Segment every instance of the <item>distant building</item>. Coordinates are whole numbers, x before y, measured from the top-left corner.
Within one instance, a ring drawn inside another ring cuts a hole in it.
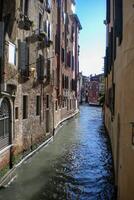
[[[80,87],[79,100],[80,103],[86,103],[84,102],[88,103],[88,91],[89,81],[89,77],[82,75],[82,72],[80,72],[79,75],[79,83]]]
[[[90,78],[88,90],[88,101],[90,105],[99,105],[99,99],[103,94],[104,96],[104,74],[98,74],[100,75],[90,76]]]

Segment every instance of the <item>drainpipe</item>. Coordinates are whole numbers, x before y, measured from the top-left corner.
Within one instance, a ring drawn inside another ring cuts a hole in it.
[[[53,137],[55,133],[55,129],[54,116],[54,101],[53,94],[52,96],[53,100],[52,98],[53,106]]]

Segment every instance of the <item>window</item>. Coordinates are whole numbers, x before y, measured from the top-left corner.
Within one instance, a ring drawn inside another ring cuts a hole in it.
[[[58,107],[58,103],[56,99],[55,105],[55,109],[57,112]]]
[[[49,124],[50,122],[49,117],[50,119],[49,114],[49,110],[46,110],[46,133],[49,133]]]
[[[64,89],[65,88],[65,84],[64,73],[62,76],[62,88]]]
[[[46,72],[48,84],[50,81],[50,73],[51,61],[49,60],[47,60],[47,67]]]
[[[37,74],[37,78],[39,81],[43,81],[44,79],[44,72],[45,74],[44,69],[44,61],[45,63],[44,57],[40,54],[38,58],[37,57],[36,66]]]
[[[72,100],[70,98],[70,111],[72,108]]]
[[[65,51],[63,47],[62,49],[62,62],[66,61],[65,60]]]
[[[39,32],[41,30],[42,24],[42,16],[40,12],[39,14]]]
[[[29,48],[26,42],[24,41],[25,42],[21,42],[19,39],[18,41],[18,64],[19,70],[21,74],[22,75],[26,77],[30,76],[29,75]]]
[[[18,107],[16,107],[15,110],[15,119],[18,119]]]
[[[24,11],[24,15],[28,16],[28,5],[29,7],[28,3],[29,5],[29,0],[25,0]]]
[[[74,71],[74,63],[75,65],[74,60],[74,56],[72,54],[72,71]]]
[[[67,98],[65,98],[65,107],[67,107]]]
[[[75,6],[72,2],[71,9],[74,14],[75,12]]]
[[[16,50],[15,45],[9,42],[9,55],[8,62],[13,65],[17,64],[16,63]]]
[[[69,99],[67,99],[67,110],[69,110]]]
[[[62,106],[64,109],[65,105],[64,102],[65,102],[63,98],[62,102]]]
[[[116,37],[118,37],[118,45],[120,45],[122,41],[123,35],[123,1],[121,0],[117,0],[119,1],[115,1],[115,23]]]
[[[21,0],[20,3],[20,10],[23,11],[23,0]]]
[[[23,97],[23,119],[26,119],[28,116],[28,97],[29,96],[25,95]]]
[[[40,96],[36,96],[36,114],[37,116],[40,115],[41,109],[41,101]]]
[[[4,98],[1,103],[0,112],[0,149],[1,149],[9,145],[10,143],[11,127],[11,118],[10,105],[9,101],[5,98]]]
[[[51,7],[51,0],[46,0],[46,10],[49,14],[50,13]]]
[[[46,98],[46,108],[49,108],[49,95],[47,95]]]

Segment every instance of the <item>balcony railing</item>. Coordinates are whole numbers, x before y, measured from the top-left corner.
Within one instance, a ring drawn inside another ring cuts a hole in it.
[[[31,26],[32,28],[33,21],[32,21],[28,18],[29,17],[22,14],[20,14],[20,20],[18,22],[18,26],[20,29],[29,30],[30,30]]]

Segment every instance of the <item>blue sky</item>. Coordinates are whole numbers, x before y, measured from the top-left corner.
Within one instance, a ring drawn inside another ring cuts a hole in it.
[[[84,75],[96,74],[101,73],[103,68],[104,62],[103,58],[105,54],[105,41],[106,31],[105,26],[103,23],[106,17],[105,6],[105,0],[76,0],[76,12],[80,20],[81,24],[83,28],[81,32],[80,33],[79,39],[80,49],[80,71],[82,71]]]

